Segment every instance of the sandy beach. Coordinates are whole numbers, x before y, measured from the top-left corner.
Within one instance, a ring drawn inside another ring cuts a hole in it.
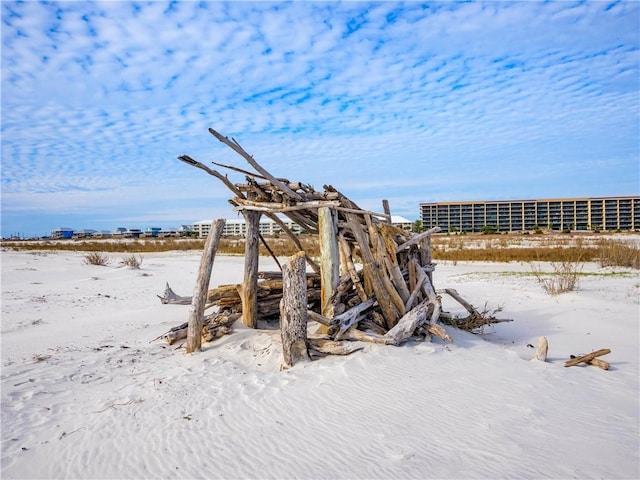
[[[586,263],[578,290],[553,297],[544,292],[526,263],[439,263],[433,276],[436,288],[454,288],[478,308],[502,309],[497,316],[514,320],[486,328],[482,336],[446,328],[454,343],[410,341],[400,347],[371,345],[353,355],[328,357],[280,371],[281,348],[278,330],[250,330],[236,322],[233,333],[205,345],[202,352],[190,355],[155,338],[187,319],[188,306],[162,305],[159,300],[167,281],[178,294],[192,294],[201,252],[144,253],[140,270],[118,265],[122,255],[113,254],[110,266],[86,265],[80,252],[17,252],[5,250],[1,252],[2,286],[2,478],[113,478],[142,479],[174,478],[357,479],[442,478],[640,478],[640,409],[639,362],[640,272]],[[241,282],[243,258],[219,255],[215,260],[211,285]],[[564,367],[570,355],[584,354],[602,348],[610,348],[608,371],[591,366]],[[529,361],[540,335],[549,340],[548,362]],[[461,306],[444,299],[445,310],[461,314]],[[260,269],[275,270],[272,259],[261,258]]]

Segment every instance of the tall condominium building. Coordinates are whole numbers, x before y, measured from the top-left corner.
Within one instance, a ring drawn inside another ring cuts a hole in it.
[[[420,212],[423,228],[427,229],[438,226],[444,231],[479,232],[492,230],[497,232],[522,231],[541,229],[549,229],[561,231],[574,230],[601,230],[606,231],[629,230],[640,230],[640,197],[636,196],[621,197],[572,198],[558,199],[491,201],[454,202],[420,203]]]

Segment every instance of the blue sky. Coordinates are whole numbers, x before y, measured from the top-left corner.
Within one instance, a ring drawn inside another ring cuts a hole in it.
[[[116,227],[175,226],[209,218],[236,217],[227,201],[232,193],[216,179],[175,159],[185,153],[204,163],[215,161],[246,168],[248,164],[207,132],[208,126],[236,139],[273,175],[312,184],[318,190],[330,183],[362,207],[381,212],[381,199],[389,199],[392,213],[416,220],[419,202],[459,200],[548,198],[583,196],[639,195],[640,188],[639,84],[640,10],[639,2],[492,2],[488,3],[300,2],[1,2],[2,13],[2,234],[44,235],[57,227],[112,229]],[[232,182],[244,181],[242,175],[229,172]]]

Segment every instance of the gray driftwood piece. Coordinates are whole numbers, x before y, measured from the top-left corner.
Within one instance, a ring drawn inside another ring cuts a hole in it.
[[[425,300],[401,317],[397,324],[384,335],[392,340],[395,345],[399,345],[405,341],[413,335],[417,328],[426,323],[434,311],[435,306],[430,300]]]
[[[534,354],[530,360],[536,360],[544,362],[546,361],[548,352],[548,341],[546,337],[542,336],[543,337],[539,337],[535,350]]]
[[[163,296],[157,295],[160,300],[162,304],[185,305],[191,304],[192,298],[191,296],[181,296],[176,294],[171,288],[167,282]]]
[[[283,294],[280,304],[280,312],[281,318],[280,323],[283,351],[283,369],[292,367],[297,362],[303,360],[310,360],[307,337],[307,295],[305,261],[305,255],[302,251],[288,258],[283,265]]]
[[[338,284],[340,277],[339,267],[340,263],[338,251],[338,242],[334,216],[331,210],[327,207],[322,207],[318,209],[318,220],[321,272],[321,314],[327,317],[333,317],[333,308],[330,301],[334,291]]]
[[[186,353],[191,353],[201,349],[202,341],[202,332],[204,321],[204,312],[214,260],[225,223],[225,219],[218,219],[213,222],[205,244],[192,300],[189,310],[189,314],[187,334]]]

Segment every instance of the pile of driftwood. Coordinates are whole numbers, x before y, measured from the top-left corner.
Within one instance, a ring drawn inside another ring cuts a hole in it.
[[[248,327],[256,328],[260,321],[280,320],[286,366],[314,352],[347,353],[361,347],[349,342],[364,341],[397,345],[415,335],[425,337],[436,336],[445,341],[451,341],[442,323],[472,331],[500,321],[485,312],[479,312],[450,288],[436,292],[432,279],[431,236],[438,228],[417,234],[392,226],[388,202],[383,201],[384,214],[364,210],[330,185],[325,185],[320,193],[308,184],[275,177],[259,165],[237,142],[209,129],[210,133],[245,159],[255,171],[214,163],[218,166],[245,175],[245,182],[233,184],[227,177],[186,155],[178,157],[181,161],[201,169],[222,181],[235,195],[229,200],[235,211],[241,212],[246,222],[244,283],[237,285],[226,285],[207,290],[211,267],[224,222],[220,219],[212,224],[193,298],[178,296],[168,287],[161,299],[163,303],[188,303],[192,305],[189,322],[175,328],[163,336],[170,343],[187,337],[187,351],[199,350],[201,340],[207,341],[229,332],[232,324],[239,319]],[[283,264],[272,254],[281,272],[260,272],[258,266],[260,241],[271,254],[268,242],[259,232],[259,222],[262,214],[276,222],[300,251]],[[278,215],[284,215],[308,232],[318,236],[320,259],[313,259],[304,251],[297,236],[286,227]],[[462,319],[442,311],[441,294],[448,294],[463,306],[469,314]],[[292,312],[298,311],[294,324],[305,326],[290,343],[284,339],[292,333],[283,326]],[[317,336],[307,335],[307,321],[320,324]],[[201,311],[214,306],[216,312],[204,318]],[[297,352],[288,358],[287,351],[291,345],[298,345]],[[200,337],[190,342],[188,333],[194,325],[192,337]]]

